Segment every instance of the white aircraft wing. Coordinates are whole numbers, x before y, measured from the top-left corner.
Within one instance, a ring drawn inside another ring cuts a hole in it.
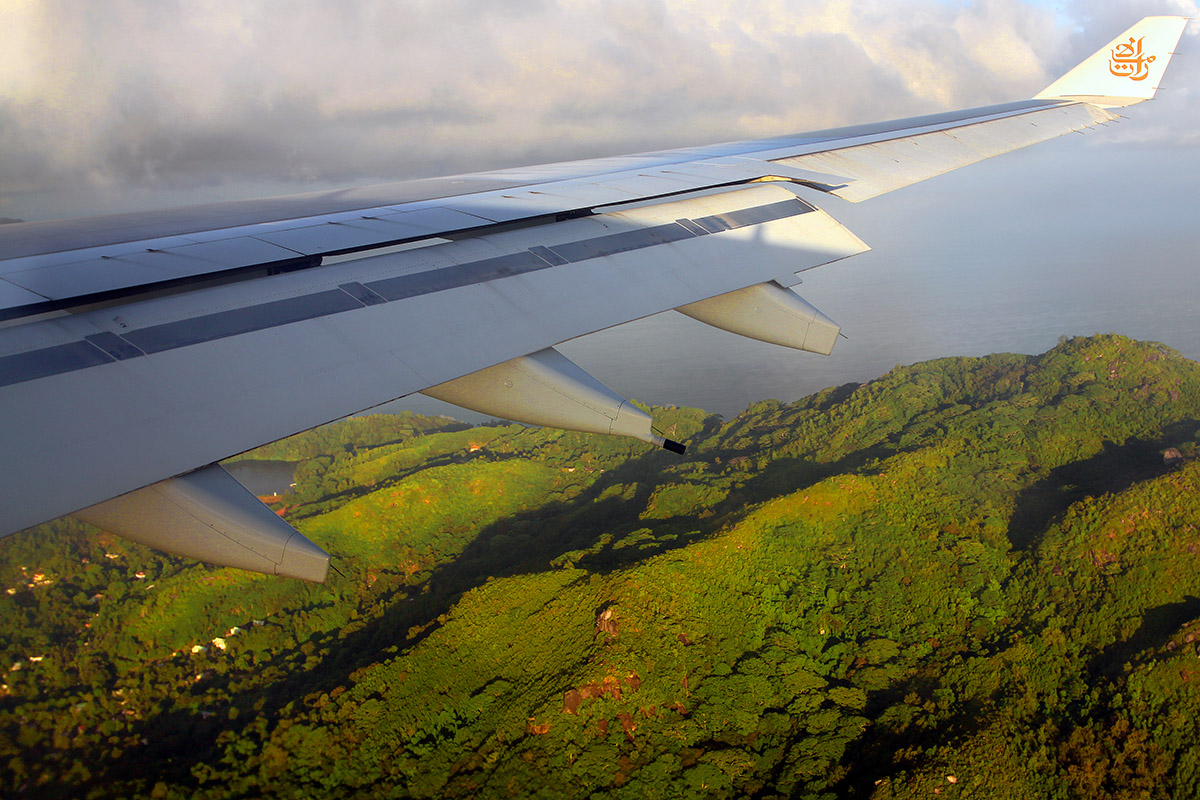
[[[496,415],[541,424],[629,435],[679,450],[652,432],[649,418],[551,349],[563,341],[672,308],[736,333],[828,354],[839,328],[789,290],[800,272],[868,249],[855,235],[798,195],[802,186],[857,202],[985,158],[1119,118],[1111,109],[1153,98],[1187,18],[1148,16],[1032,100],[895,121],[767,139],[271,199],[77,220],[0,226],[0,443],[0,536],[71,512],[152,546],[218,563],[321,581],[329,558],[245,492],[215,464],[232,455],[419,390]]]

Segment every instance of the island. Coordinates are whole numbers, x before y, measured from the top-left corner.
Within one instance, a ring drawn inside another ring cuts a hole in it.
[[[618,438],[400,414],[351,418],[248,453],[243,459],[294,462],[294,490],[272,498],[274,509],[334,557],[325,586],[213,567],[156,552],[64,519],[0,541],[0,793],[7,797],[103,798],[381,797],[1008,798],[1197,797],[1200,784],[1200,366],[1164,346],[1108,334],[1066,339],[1045,354],[950,358],[896,368],[871,382],[834,387],[792,403],[762,401],[729,421],[693,408],[653,408],[662,433],[690,445],[683,458]]]

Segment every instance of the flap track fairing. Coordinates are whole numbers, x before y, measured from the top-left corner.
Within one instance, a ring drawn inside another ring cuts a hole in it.
[[[423,394],[481,413],[533,425],[586,432],[629,436],[681,454],[685,446],[653,434],[651,417],[617,394],[553,348],[547,348],[424,390]]]
[[[830,355],[841,327],[793,292],[774,282],[765,282],[697,302],[678,307],[677,311],[718,328],[754,339],[806,351]]]
[[[218,464],[151,485],[74,513],[77,518],[120,536],[163,551],[214,564],[322,583],[326,578],[330,556],[306,538],[254,496]]]

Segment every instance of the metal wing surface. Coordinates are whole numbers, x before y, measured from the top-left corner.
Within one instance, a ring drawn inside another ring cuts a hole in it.
[[[800,186],[859,201],[995,155],[1119,118],[1111,109],[1152,98],[1186,19],[1150,16],[1034,99],[949,113],[773,138],[237,203],[0,227],[0,430],[5,456],[0,472],[0,536],[193,472],[249,449],[416,391],[487,401],[488,375],[511,387],[498,368],[534,376],[529,358],[572,338],[674,308],[735,332],[827,353],[838,328],[788,290],[797,272],[864,251],[864,243],[801,196]],[[576,401],[602,417],[600,429],[531,410],[532,421],[647,436],[621,429],[600,398],[578,394]],[[551,358],[538,356],[537,386],[583,386],[587,381]],[[196,553],[149,536],[150,542],[176,552]],[[204,500],[187,513],[206,522]]]

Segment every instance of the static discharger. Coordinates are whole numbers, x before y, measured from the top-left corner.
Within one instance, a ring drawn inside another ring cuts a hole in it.
[[[629,436],[679,454],[686,452],[684,444],[653,434],[651,417],[617,394],[553,348],[547,348],[424,390],[423,394],[481,413],[533,425],[586,432]]]

